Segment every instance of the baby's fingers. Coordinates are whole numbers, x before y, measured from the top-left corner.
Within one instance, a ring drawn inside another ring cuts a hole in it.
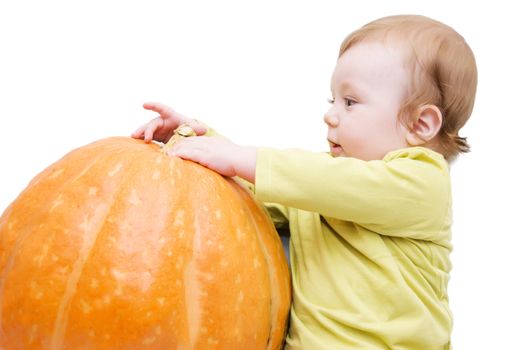
[[[155,118],[146,125],[144,132],[144,141],[147,142],[151,142],[154,137],[155,133],[158,129],[162,129],[164,125],[164,119],[160,118]]]
[[[155,102],[147,102],[143,104],[143,108],[149,110],[159,113],[159,115],[163,118],[174,118],[176,113],[175,112],[172,108],[161,103]]]
[[[144,132],[145,131],[148,124],[144,124],[134,131],[131,135],[131,137],[138,139],[139,139],[143,138]]]

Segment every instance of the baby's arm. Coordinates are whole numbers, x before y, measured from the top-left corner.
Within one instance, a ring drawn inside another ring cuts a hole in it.
[[[406,149],[390,153],[384,160],[364,161],[349,157],[334,158],[327,154],[295,150],[278,150],[266,148],[259,148],[257,156],[256,183],[255,190],[256,198],[263,202],[273,202],[307,211],[319,213],[324,216],[358,224],[376,232],[394,236],[406,236],[421,239],[436,238],[439,231],[443,230],[447,218],[450,198],[449,177],[446,161],[437,154],[422,148]],[[436,232],[433,237],[423,236],[422,232]]]

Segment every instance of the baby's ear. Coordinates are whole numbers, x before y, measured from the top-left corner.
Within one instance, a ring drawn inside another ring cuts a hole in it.
[[[431,141],[437,134],[440,130],[442,123],[442,114],[438,107],[434,105],[423,105],[418,110],[417,117],[413,122],[413,123],[408,129],[406,136],[407,143],[412,146],[417,146],[425,144]]]

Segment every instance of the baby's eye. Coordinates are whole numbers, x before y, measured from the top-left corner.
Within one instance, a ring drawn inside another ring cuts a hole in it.
[[[328,98],[327,101],[328,103],[333,104],[334,104],[335,100],[334,98]]]
[[[348,98],[345,98],[345,104],[348,108],[349,107],[355,104],[357,102],[353,100]]]

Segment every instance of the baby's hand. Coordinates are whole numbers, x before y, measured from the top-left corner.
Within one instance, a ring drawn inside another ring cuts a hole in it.
[[[225,176],[239,176],[253,183],[254,181],[257,148],[253,147],[246,147],[235,144],[225,138],[219,137],[203,137],[195,136],[183,139],[177,142],[168,152],[169,155],[178,156],[184,159],[191,160],[215,171]]]
[[[182,124],[187,124],[195,131],[197,135],[202,135],[206,133],[208,127],[175,111],[171,108],[160,103],[150,102],[143,105],[145,109],[156,112],[160,115],[138,128],[131,136],[139,139],[143,138],[146,142],[150,142],[152,139],[158,141],[165,143],[173,136],[173,131]]]

